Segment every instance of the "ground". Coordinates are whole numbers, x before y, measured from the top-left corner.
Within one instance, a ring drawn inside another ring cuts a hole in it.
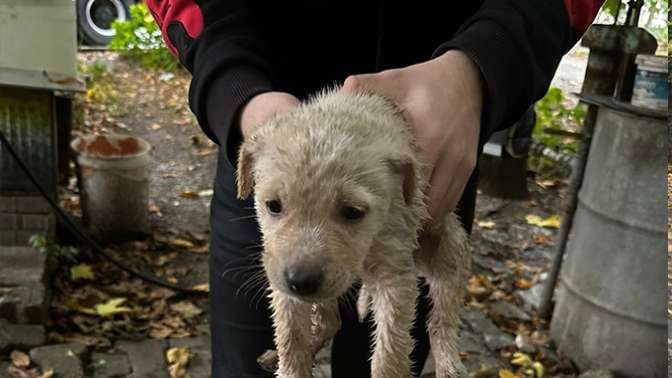
[[[213,179],[216,167],[216,146],[202,133],[187,106],[188,76],[187,72],[164,73],[143,69],[113,53],[91,52],[80,54],[81,67],[91,76],[89,91],[76,99],[81,116],[76,118],[75,134],[95,132],[128,134],[146,139],[153,147],[149,205],[152,233],[147,239],[107,246],[108,252],[135,268],[181,286],[207,290],[207,267],[208,214]],[[521,201],[506,201],[481,194],[478,199],[472,243],[474,247],[473,275],[469,282],[462,332],[462,357],[472,373],[478,377],[501,376],[513,371],[521,375],[535,362],[540,362],[547,376],[574,376],[572,364],[558,356],[550,344],[547,324],[537,316],[535,309],[546,270],[554,251],[554,239],[559,223],[558,216],[566,183],[562,180],[536,180],[531,176],[527,179],[531,198]],[[78,361],[86,375],[104,376],[99,360],[110,360],[105,369],[115,366],[121,377],[133,370],[133,376],[143,376],[142,371],[161,370],[161,377],[169,373],[166,358],[175,358],[171,374],[179,377],[180,357],[191,361],[188,372],[192,378],[210,376],[206,369],[209,363],[207,311],[207,296],[182,294],[150,285],[116,269],[107,262],[91,257],[84,248],[72,262],[68,261],[57,271],[48,337],[50,343],[75,343],[89,346]],[[553,83],[568,92],[579,92],[585,66],[585,53],[580,51],[568,56]],[[61,203],[77,217],[82,213],[75,182],[74,178],[61,194]],[[526,368],[511,364],[514,352],[522,352],[531,359]],[[24,370],[44,363],[43,351],[29,353],[33,363]],[[548,222],[540,226],[530,214]],[[4,366],[0,357],[0,378]],[[163,352],[173,347],[169,357]],[[90,267],[92,275],[84,273]]]

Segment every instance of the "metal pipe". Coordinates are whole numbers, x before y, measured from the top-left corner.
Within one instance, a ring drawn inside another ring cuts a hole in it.
[[[578,202],[578,193],[582,184],[596,120],[597,116],[598,106],[590,105],[584,119],[582,133],[582,137],[577,154],[568,185],[565,200],[562,207],[562,221],[560,230],[556,238],[557,242],[548,278],[542,292],[539,314],[542,319],[548,319],[551,317],[553,305],[553,294],[558,278],[565,252],[569,234],[573,225],[574,214],[576,210]]]

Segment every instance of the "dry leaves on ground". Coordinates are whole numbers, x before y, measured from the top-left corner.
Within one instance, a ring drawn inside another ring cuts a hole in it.
[[[555,228],[559,228],[561,224],[561,220],[560,216],[556,215],[551,216],[546,218],[543,218],[537,215],[530,214],[526,216],[526,220],[528,224],[535,225],[540,227]]]
[[[169,365],[169,371],[171,378],[185,378],[187,373],[187,369],[189,362],[191,358],[191,353],[188,348],[184,347],[180,348],[178,347],[174,347],[166,350],[166,359]]]
[[[13,365],[20,368],[28,367],[31,363],[30,357],[25,353],[21,351],[17,350],[13,350],[10,354],[10,358],[11,360]]]

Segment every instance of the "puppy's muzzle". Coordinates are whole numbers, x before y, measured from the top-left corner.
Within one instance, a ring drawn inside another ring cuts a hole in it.
[[[284,278],[288,288],[293,293],[300,296],[309,296],[317,293],[322,285],[324,280],[324,276],[320,268],[316,266],[294,265],[285,269],[284,274]]]

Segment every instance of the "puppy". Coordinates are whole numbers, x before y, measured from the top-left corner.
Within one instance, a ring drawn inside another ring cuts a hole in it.
[[[427,324],[438,377],[462,377],[465,372],[457,351],[458,324],[470,259],[466,234],[453,213],[434,224],[433,228],[423,233],[423,250],[417,252],[419,232],[428,215],[423,199],[426,186],[411,130],[398,108],[384,98],[373,95],[347,95],[329,89],[295,110],[278,115],[256,129],[239,150],[237,180],[239,198],[247,198],[254,190],[255,208],[263,239],[262,261],[269,284],[278,361],[276,375],[285,378],[310,378],[314,356],[340,327],[338,301],[358,280],[362,285],[357,306],[361,320],[372,310],[375,329],[372,376],[376,378],[407,378],[411,376],[410,354],[414,345],[410,333],[415,314],[418,275],[426,278],[433,307]],[[267,362],[275,356],[271,353],[261,357]]]

